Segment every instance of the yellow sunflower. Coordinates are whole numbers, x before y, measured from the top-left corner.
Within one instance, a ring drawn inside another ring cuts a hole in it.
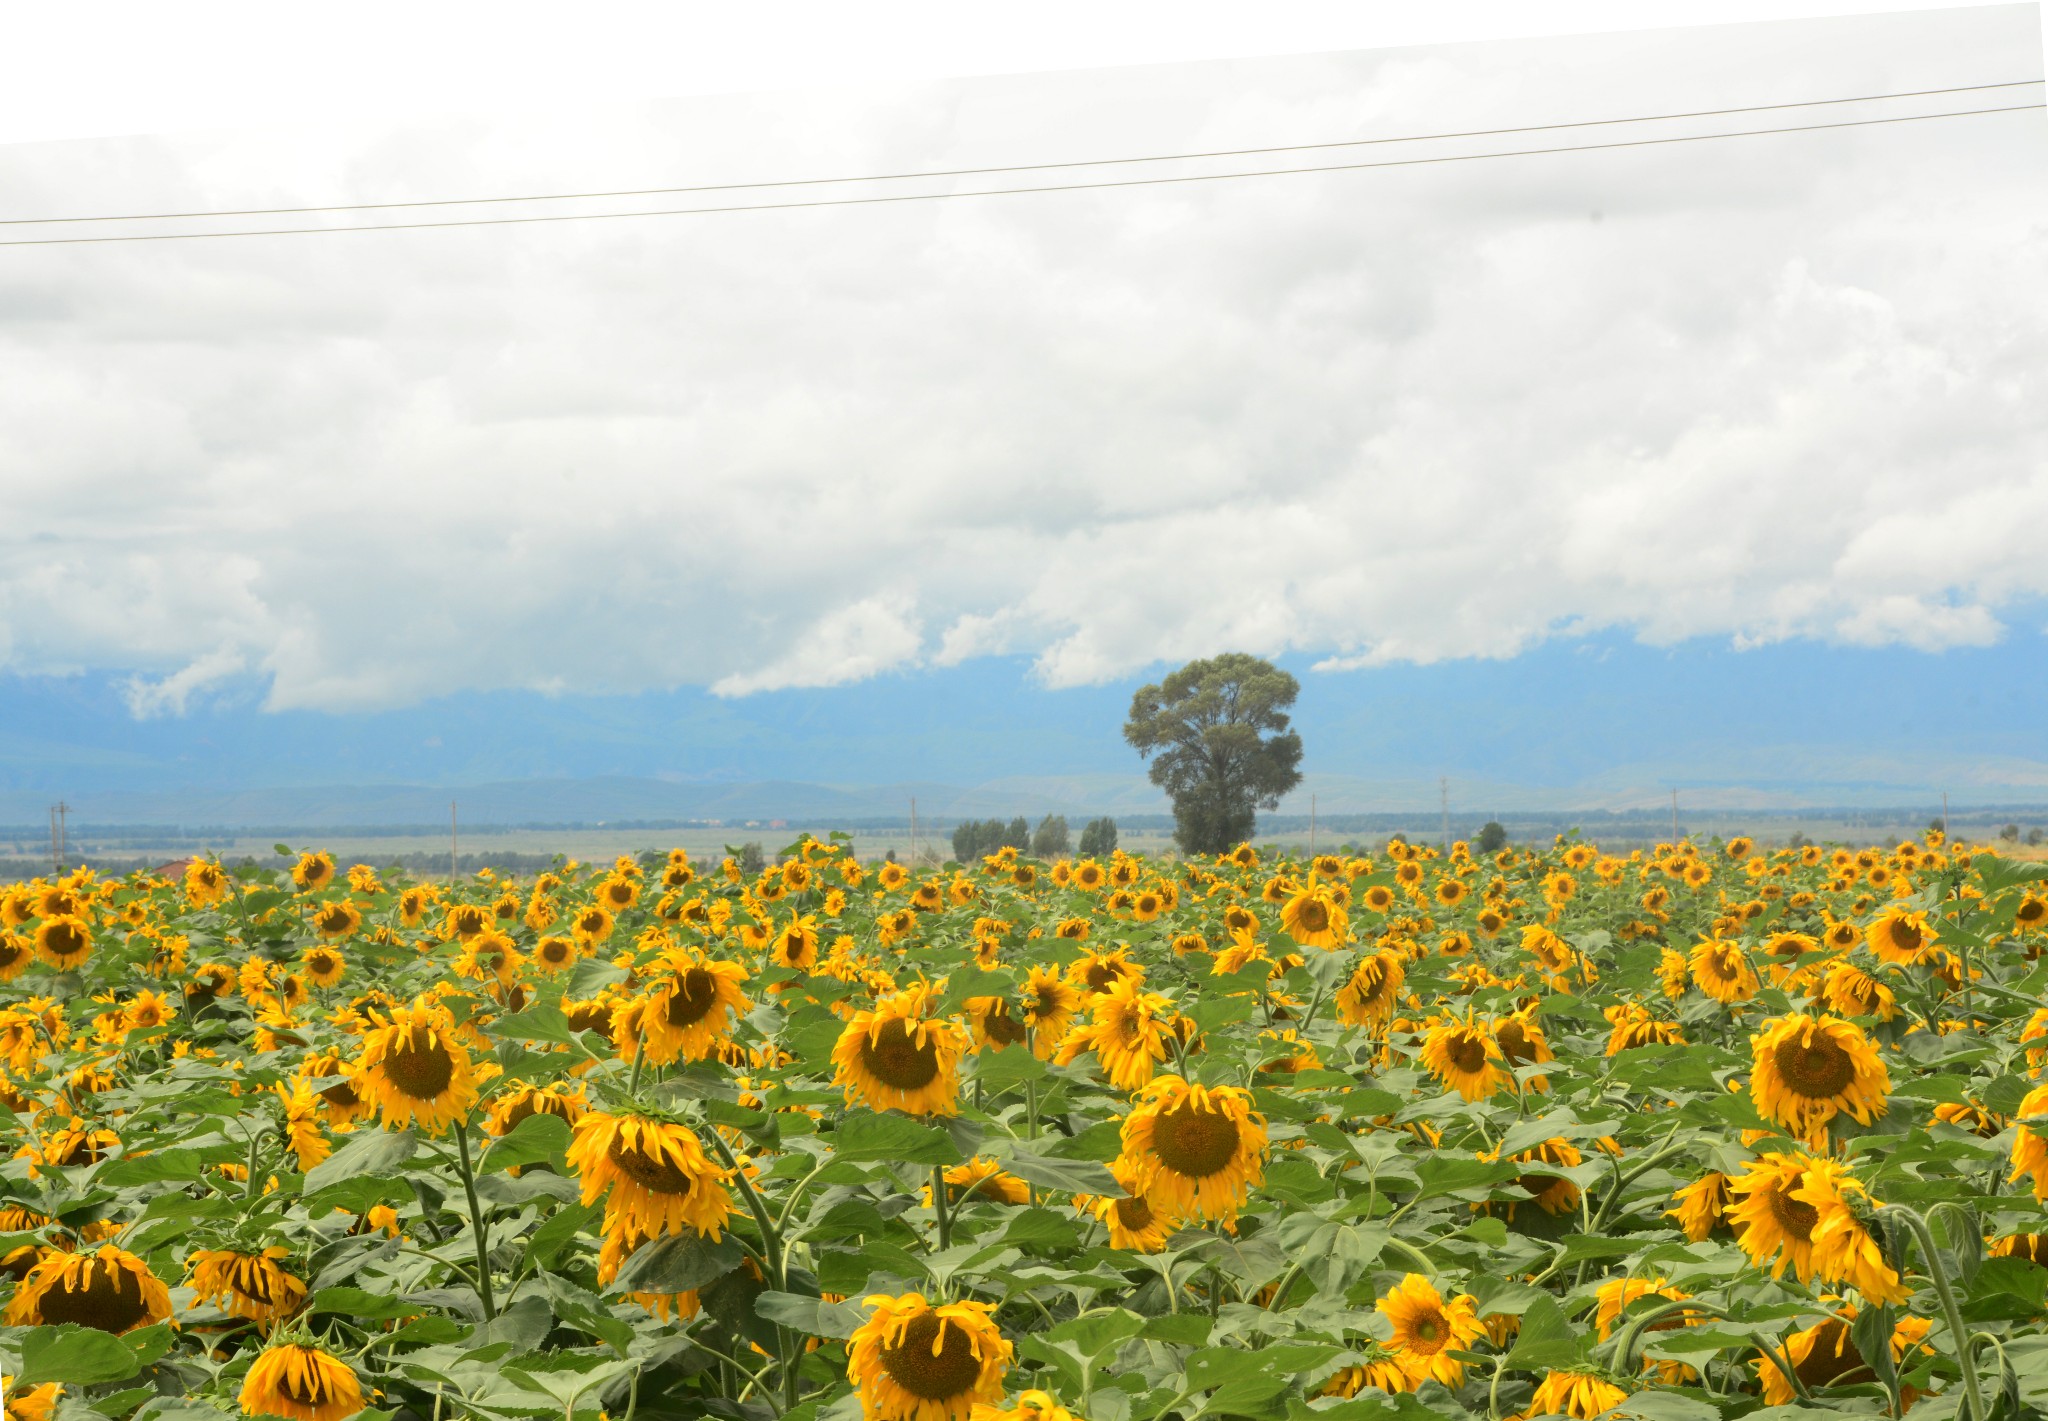
[[[1897,1302],[1909,1296],[1873,1238],[1858,1219],[1852,1207],[1868,1199],[1844,1162],[1801,1154],[1766,1153],[1728,1186],[1738,1200],[1726,1212],[1727,1221],[1738,1230],[1738,1245],[1759,1265],[1770,1263],[1774,1279],[1791,1269],[1802,1283],[1816,1279],[1850,1284],[1873,1299]]]
[[[1882,913],[1869,924],[1866,930],[1866,942],[1880,961],[1910,966],[1920,961],[1935,943],[1937,935],[1925,912],[1916,912],[1894,907]]]
[[[662,1066],[678,1060],[699,1061],[711,1056],[720,1041],[731,1034],[734,1018],[747,1012],[751,1005],[740,986],[749,979],[745,968],[734,962],[690,957],[686,964],[653,984],[636,1024],[644,1037],[647,1061]]]
[[[2011,1149],[2012,1170],[2008,1182],[2015,1182],[2024,1177],[2030,1180],[2037,1200],[2048,1200],[2048,1141],[2035,1131],[2040,1128],[2048,1128],[2048,1121],[2041,1118],[2048,1115],[2048,1086],[2040,1086],[2030,1091],[2022,1100],[2016,1113],[2017,1130]]]
[[[1076,1210],[1106,1225],[1111,1248],[1146,1253],[1164,1251],[1169,1235],[1178,1222],[1172,1215],[1157,1208],[1141,1188],[1134,1187],[1138,1174],[1129,1164],[1120,1159],[1110,1163],[1110,1170],[1124,1190],[1119,1196],[1077,1195],[1074,1202]]]
[[[509,984],[516,981],[525,960],[509,937],[494,930],[485,930],[467,939],[453,969],[458,976],[481,982],[495,981],[501,984]]]
[[[700,1236],[719,1238],[733,1207],[726,1182],[731,1172],[710,1161],[696,1132],[681,1123],[639,1116],[590,1111],[579,1122],[566,1160],[581,1182],[583,1204],[587,1207],[606,1194],[605,1228],[608,1233],[625,1228],[653,1237],[676,1235],[693,1228]]]
[[[958,1112],[958,1071],[967,1043],[966,1033],[953,1022],[929,1017],[934,990],[925,983],[883,996],[873,1008],[856,1012],[847,1024],[832,1052],[836,1081],[844,1090],[848,1104],[862,1103],[875,1110],[897,1109],[913,1115],[951,1115]]]
[[[457,1040],[452,1016],[444,1006],[394,1008],[388,1018],[374,1011],[368,1014],[375,1027],[364,1034],[364,1044],[349,1078],[354,1094],[378,1108],[385,1128],[398,1130],[414,1124],[438,1136],[473,1107],[478,1097],[477,1076],[467,1049]]]
[[[1145,968],[1131,960],[1128,946],[1120,944],[1112,949],[1085,952],[1070,965],[1067,972],[1067,980],[1083,994],[1105,992],[1116,982],[1129,978],[1142,982]]]
[[[489,1135],[501,1137],[508,1134],[524,1120],[536,1114],[553,1115],[573,1127],[580,1122],[588,1107],[580,1086],[573,1092],[550,1086],[519,1085],[497,1096],[490,1105],[485,1126]]]
[[[1823,979],[1820,996],[1832,1010],[1844,1016],[1875,1016],[1881,1021],[1890,1021],[1899,1014],[1895,994],[1883,983],[1846,960],[1830,967]]]
[[[307,1294],[307,1284],[287,1270],[280,1261],[291,1255],[284,1247],[269,1247],[256,1254],[226,1250],[196,1250],[187,1261],[191,1285],[200,1300],[215,1303],[229,1314],[260,1323],[272,1323],[295,1315],[303,1305]]]
[[[1760,987],[1758,977],[1745,952],[1738,944],[1710,937],[1696,945],[1690,956],[1690,966],[1694,982],[1705,994],[1725,1005],[1753,999]]]
[[[1320,885],[1302,887],[1282,906],[1281,927],[1300,945],[1334,949],[1342,945],[1348,934],[1348,916],[1344,907]]]
[[[1031,1191],[1025,1181],[1003,1171],[995,1160],[977,1156],[962,1165],[947,1167],[944,1172],[949,1203],[956,1206],[973,1200],[1012,1206],[1028,1204]],[[925,1206],[930,1207],[932,1200],[931,1187],[926,1185],[922,1196]]]
[[[972,1421],[1082,1421],[1044,1390],[1031,1389],[1020,1393],[1014,1408],[991,1403],[975,1403],[972,1414]]]
[[[1262,1181],[1268,1134],[1263,1117],[1252,1110],[1250,1093],[1233,1087],[1192,1085],[1176,1075],[1162,1075],[1142,1090],[1121,1126],[1121,1160],[1140,1193],[1178,1218],[1233,1220],[1254,1186]]]
[[[1353,971],[1336,995],[1336,1004],[1340,1019],[1349,1025],[1360,1026],[1386,1021],[1398,1002],[1405,976],[1405,968],[1400,953],[1383,949],[1361,957]]]
[[[349,1364],[315,1346],[285,1343],[267,1348],[250,1367],[237,1398],[245,1415],[278,1417],[293,1421],[345,1421],[363,1411],[365,1404],[359,1380]]]
[[[4,1316],[9,1325],[60,1325],[71,1323],[117,1334],[165,1321],[171,1312],[168,1289],[138,1256],[107,1243],[92,1253],[49,1252],[17,1287]]]
[[[45,963],[61,971],[74,969],[89,956],[93,947],[93,936],[90,928],[82,917],[65,914],[45,918],[38,924],[34,939],[37,956]]]
[[[1014,1014],[1010,1002],[1001,996],[979,996],[966,999],[963,1004],[974,1034],[973,1051],[999,1050],[1025,1040],[1028,1029],[1021,1017],[1021,1009]]]
[[[1067,1065],[1092,1050],[1106,1075],[1119,1090],[1132,1091],[1145,1087],[1170,1052],[1165,1041],[1173,1019],[1171,1000],[1161,994],[1144,992],[1136,977],[1118,978],[1090,1000],[1090,1022],[1070,1028],[1053,1059]]]
[[[995,1402],[1003,1393],[1003,1379],[1013,1355],[1012,1345],[1002,1336],[992,1316],[994,1305],[969,1301],[931,1306],[920,1293],[899,1296],[873,1295],[864,1300],[873,1313],[848,1339],[848,1377],[858,1390],[865,1421],[969,1421],[975,1405]]]
[[[301,954],[301,963],[309,977],[315,985],[324,989],[338,984],[344,975],[345,961],[340,952],[331,947],[322,945],[309,948]]]
[[[1794,1013],[1767,1024],[1765,1030],[1752,1038],[1754,1068],[1751,1079],[1751,1094],[1759,1113],[1811,1147],[1819,1148],[1826,1142],[1828,1123],[1843,1112],[1865,1126],[1884,1114],[1891,1081],[1874,1043],[1854,1023],[1830,1016]]]
[[[1415,1384],[1432,1379],[1454,1389],[1461,1384],[1465,1366],[1449,1353],[1470,1349],[1487,1334],[1472,1298],[1461,1294],[1447,1301],[1424,1275],[1411,1273],[1375,1304],[1375,1310],[1387,1319],[1393,1330],[1388,1344],[1396,1362]]]
[[[1504,1068],[1505,1057],[1493,1035],[1483,1026],[1469,1018],[1444,1020],[1430,1027],[1421,1052],[1421,1061],[1442,1083],[1454,1089],[1469,1102],[1486,1098],[1513,1083],[1512,1075]]]
[[[1842,1317],[1830,1317],[1786,1337],[1781,1346],[1799,1379],[1808,1391],[1833,1386],[1875,1382],[1875,1377],[1853,1339],[1851,1327],[1856,1309],[1844,1307]],[[1904,1372],[1909,1354],[1923,1349],[1921,1343],[1932,1327],[1932,1319],[1907,1316],[1898,1320],[1889,1343],[1895,1367]],[[1772,1356],[1764,1354],[1756,1362],[1764,1403],[1768,1406],[1794,1405],[1800,1398]],[[1902,1397],[1909,1406],[1918,1393],[1910,1386],[1903,1388]]]
[[[1731,1202],[1728,1177],[1722,1173],[1709,1171],[1702,1179],[1673,1192],[1679,1207],[1666,1211],[1666,1216],[1675,1218],[1690,1240],[1696,1242],[1705,1240],[1717,1226],[1721,1225]]]
[[[1548,1372],[1531,1397],[1525,1416],[1530,1416],[1569,1415],[1579,1421],[1589,1421],[1627,1400],[1628,1392],[1598,1373],[1563,1370]]]

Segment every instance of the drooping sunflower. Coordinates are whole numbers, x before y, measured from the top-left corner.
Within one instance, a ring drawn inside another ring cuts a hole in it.
[[[1890,1021],[1899,1014],[1895,994],[1884,983],[1846,960],[1830,967],[1823,980],[1820,995],[1832,1010],[1844,1016],[1875,1016],[1881,1021]]]
[[[324,852],[302,854],[292,869],[292,878],[297,888],[307,892],[317,892],[332,882],[336,871],[332,856]]]
[[[767,954],[776,965],[788,969],[809,971],[816,965],[820,943],[820,935],[814,915],[800,915],[794,917],[777,931]]]
[[[291,1081],[277,1083],[273,1089],[283,1109],[286,1138],[294,1152],[301,1173],[310,1170],[330,1156],[332,1148],[321,1127],[321,1101],[314,1095],[310,1082],[302,1077]]]
[[[525,961],[510,937],[492,928],[467,938],[453,969],[457,976],[476,981],[509,984],[517,980]]]
[[[1873,1382],[1875,1377],[1854,1340],[1851,1326],[1857,1310],[1844,1306],[1842,1316],[1826,1318],[1783,1339],[1783,1349],[1799,1379],[1809,1391],[1831,1386]],[[1889,1345],[1894,1365],[1904,1372],[1910,1354],[1923,1348],[1923,1341],[1933,1325],[1931,1319],[1907,1316],[1896,1323]],[[1756,1363],[1765,1405],[1795,1405],[1800,1397],[1771,1354],[1765,1353]],[[1910,1386],[1903,1388],[1902,1397],[1909,1406],[1918,1393]]]
[[[196,910],[205,910],[225,900],[231,891],[231,881],[227,873],[215,860],[195,859],[186,866],[183,876],[183,886],[188,904]]]
[[[360,928],[362,921],[361,911],[347,900],[338,900],[320,905],[311,917],[316,932],[323,940],[332,941],[348,937]]]
[[[833,1049],[835,1077],[850,1104],[861,1103],[875,1110],[897,1109],[913,1115],[950,1115],[958,1112],[958,1069],[967,1044],[966,1033],[956,1024],[929,1015],[935,993],[929,985],[921,983],[883,996],[873,1008],[854,1013]]]
[[[1879,1301],[1901,1301],[1910,1296],[1853,1209],[1868,1198],[1843,1161],[1798,1154],[1766,1153],[1728,1186],[1739,1200],[1726,1211],[1727,1220],[1738,1229],[1738,1244],[1759,1266],[1769,1262],[1774,1279],[1790,1269],[1802,1281],[1845,1282]]]
[[[1567,1370],[1555,1370],[1547,1373],[1532,1395],[1525,1414],[1529,1416],[1562,1415],[1573,1417],[1578,1421],[1589,1421],[1627,1400],[1628,1393],[1608,1379],[1594,1372]]]
[[[1132,960],[1128,946],[1120,944],[1113,948],[1085,952],[1070,965],[1067,972],[1067,980],[1084,995],[1106,991],[1116,982],[1128,978],[1143,981],[1144,967]]]
[[[1336,1003],[1340,1019],[1350,1026],[1368,1025],[1388,1019],[1397,1003],[1405,976],[1405,967],[1400,954],[1387,948],[1361,957],[1353,971],[1336,995]]]
[[[1689,958],[1693,980],[1703,993],[1724,1004],[1731,1004],[1748,1000],[1757,994],[1761,983],[1746,953],[1738,943],[1710,937],[1696,945]]]
[[[1717,1226],[1722,1224],[1731,1202],[1728,1177],[1722,1173],[1710,1171],[1701,1179],[1674,1192],[1679,1207],[1666,1211],[1666,1216],[1675,1218],[1690,1240],[1696,1242],[1705,1240]]]
[[[1019,1394],[1014,1407],[1006,1407],[993,1403],[976,1403],[972,1413],[972,1421],[1082,1421],[1047,1392],[1031,1388]]]
[[[290,1256],[289,1249],[273,1246],[256,1253],[205,1249],[195,1250],[187,1261],[191,1285],[199,1299],[215,1303],[229,1314],[260,1323],[272,1323],[295,1315],[303,1305],[307,1294],[307,1284],[287,1270],[280,1261]]]
[[[73,1323],[117,1335],[167,1320],[171,1310],[168,1289],[138,1256],[107,1243],[93,1253],[48,1252],[19,1285],[6,1309],[5,1320],[12,1325],[58,1325]]]
[[[1828,1122],[1843,1113],[1866,1125],[1885,1113],[1891,1080],[1873,1042],[1854,1023],[1830,1016],[1793,1013],[1768,1024],[1752,1041],[1754,1066],[1750,1091],[1759,1113],[1814,1149],[1826,1143]]]
[[[749,979],[745,968],[734,962],[694,957],[652,985],[637,1024],[644,1038],[647,1061],[662,1066],[678,1060],[699,1061],[712,1054],[721,1040],[730,1035],[734,1018],[750,1010],[750,1002],[740,987]]]
[[[1170,1000],[1162,994],[1145,992],[1137,978],[1119,978],[1089,1001],[1090,1021],[1070,1028],[1053,1059],[1067,1065],[1092,1050],[1106,1075],[1119,1090],[1138,1090],[1152,1080],[1157,1068],[1170,1052],[1166,1042],[1173,1015]]]
[[[2048,1098],[2048,1084],[2033,1089],[2023,1098],[2016,1112],[2016,1133],[2011,1149],[2012,1170],[2008,1178],[2013,1183],[2024,1177],[2030,1180],[2037,1200],[2048,1200],[2048,1140],[2035,1132],[2048,1126]]]
[[[1470,1018],[1444,1020],[1430,1027],[1419,1059],[1441,1081],[1469,1101],[1485,1099],[1514,1082],[1505,1065],[1505,1056],[1492,1033]]]
[[[93,947],[93,936],[90,928],[82,917],[66,914],[44,918],[37,927],[34,940],[37,956],[45,963],[61,971],[74,969],[89,956]]]
[[[359,1380],[348,1364],[316,1346],[284,1342],[266,1349],[250,1367],[237,1398],[245,1415],[278,1417],[293,1421],[343,1421],[360,1413],[365,1405]]]
[[[848,1339],[848,1377],[858,1390],[865,1421],[969,1421],[976,1403],[992,1403],[1000,1397],[1013,1349],[994,1322],[992,1304],[968,1301],[932,1306],[916,1292],[899,1296],[873,1295],[863,1300],[873,1313]]]
[[[702,1237],[720,1238],[733,1205],[726,1182],[732,1172],[712,1162],[695,1132],[685,1124],[651,1117],[590,1111],[579,1122],[566,1160],[581,1181],[582,1203],[587,1207],[606,1195],[605,1227],[608,1233],[625,1227],[652,1237],[678,1235],[691,1228]]]
[[[524,1120],[536,1114],[553,1115],[573,1127],[580,1122],[588,1107],[582,1086],[573,1091],[551,1086],[519,1085],[497,1096],[490,1105],[485,1124],[486,1133],[499,1137],[508,1134]]]
[[[1143,1089],[1121,1126],[1121,1162],[1140,1192],[1179,1218],[1233,1220],[1253,1188],[1262,1181],[1268,1134],[1263,1117],[1252,1110],[1249,1092],[1229,1086],[1202,1087],[1171,1074],[1160,1076]]]
[[[1447,1301],[1425,1276],[1411,1273],[1377,1302],[1374,1309],[1389,1320],[1393,1332],[1388,1344],[1401,1368],[1418,1384],[1430,1378],[1455,1389],[1462,1382],[1464,1366],[1449,1353],[1469,1349],[1487,1333],[1472,1298],[1461,1294]]]
[[[388,1018],[374,1010],[368,1015],[375,1026],[364,1034],[364,1044],[349,1078],[354,1094],[376,1106],[386,1129],[401,1129],[413,1124],[436,1136],[473,1107],[478,1098],[476,1073],[467,1049],[457,1038],[452,1016],[444,1006],[395,1007]]]

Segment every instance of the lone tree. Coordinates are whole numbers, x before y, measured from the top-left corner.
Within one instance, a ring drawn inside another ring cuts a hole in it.
[[[1177,844],[1188,854],[1219,854],[1252,837],[1258,809],[1275,810],[1280,797],[1300,783],[1301,741],[1285,712],[1300,691],[1297,679],[1263,659],[1239,652],[1189,663],[1159,683],[1138,690],[1124,731],[1126,740],[1151,762],[1149,776],[1173,800]]]

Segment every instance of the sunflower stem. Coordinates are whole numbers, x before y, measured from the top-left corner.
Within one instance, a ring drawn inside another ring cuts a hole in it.
[[[457,1123],[455,1131],[461,1179],[464,1187],[474,1242],[477,1264],[476,1289],[486,1324],[496,1317],[490,1274],[488,1238],[485,1227],[485,1217],[478,1198],[467,1136],[469,1120],[465,1118]]]
[[[644,1067],[646,1037],[643,1029],[636,1043],[636,1051],[629,1081],[628,1094],[637,1097]]]
[[[1969,1342],[1970,1333],[1964,1326],[1946,1266],[1935,1247],[1931,1232],[1924,1218],[1905,1205],[1879,1205],[1878,1214],[1895,1214],[1906,1224],[1918,1243],[1930,1278],[1934,1285],[1956,1353],[1963,1380],[1969,1421],[1986,1421],[1986,1412],[1977,1375],[1973,1352]]]
[[[254,1199],[256,1195],[258,1172],[259,1149],[261,1137],[261,1131],[251,1131],[246,1166],[246,1176],[243,1197],[245,1203]]]
[[[932,1169],[932,1193],[937,1235],[938,1251],[942,1253],[950,1246],[951,1228],[951,1218],[947,1198],[947,1185],[944,1165],[934,1165]]]

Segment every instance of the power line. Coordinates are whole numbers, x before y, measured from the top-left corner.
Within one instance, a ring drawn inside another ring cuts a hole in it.
[[[2043,102],[1989,108],[1883,117],[1814,124],[1538,148],[1321,165],[931,193],[903,193],[720,206],[457,219],[428,221],[198,232],[169,232],[0,240],[1,247],[132,243],[250,237],[444,229],[861,206],[973,198],[1204,183],[1252,178],[1342,172],[1610,150],[1843,129],[2037,110]]]
[[[1246,148],[962,168],[633,189],[262,208],[0,219],[0,226],[16,226],[300,215],[335,212],[400,210],[459,206],[683,195],[697,193],[1010,174],[1023,172],[1241,157],[1468,138],[1665,121],[1987,91],[2040,84],[2047,81],[2034,79],[1702,110],[1470,130]]]

